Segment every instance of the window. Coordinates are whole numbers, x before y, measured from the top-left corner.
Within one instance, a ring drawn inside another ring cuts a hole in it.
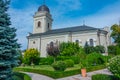
[[[48,22],[48,24],[48,30],[50,27]]]
[[[79,44],[79,40],[74,41],[78,44]]]
[[[33,41],[33,44],[35,44],[35,41]]]
[[[39,20],[38,25],[38,27],[41,27],[41,22]]]
[[[90,46],[94,46],[94,42],[93,39],[88,40],[90,41]]]
[[[54,43],[52,42],[50,42],[50,47],[53,47],[54,45]]]

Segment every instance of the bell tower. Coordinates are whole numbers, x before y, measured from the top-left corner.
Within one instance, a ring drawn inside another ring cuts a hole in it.
[[[38,10],[33,17],[34,19],[33,33],[33,34],[36,33],[43,33],[48,31],[52,29],[52,20],[53,22],[52,15],[51,16],[50,12],[49,8],[45,5],[45,1],[44,4],[39,7]]]

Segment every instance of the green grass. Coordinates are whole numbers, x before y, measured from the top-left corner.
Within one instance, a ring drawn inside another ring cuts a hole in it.
[[[80,64],[76,64],[75,66],[74,64],[74,67],[67,68],[65,71],[76,70],[81,68]]]
[[[18,68],[24,68],[35,69],[46,70],[50,71],[54,71],[55,70],[51,67],[53,66],[47,65],[35,65],[34,67],[32,66],[27,66],[23,67],[21,66]]]
[[[44,65],[34,66],[34,68],[30,66],[20,67],[14,68],[14,71],[20,71],[29,72],[36,73],[48,76],[56,79],[59,78],[70,76],[82,73],[80,71],[80,65],[78,64],[76,65],[73,66],[75,67],[68,68],[64,71],[56,71],[49,65]],[[98,65],[100,66],[95,66],[87,68],[87,72],[98,70],[105,68],[105,66],[103,65]]]
[[[23,67],[21,66],[17,68],[22,68],[35,69],[46,70],[51,71],[55,71],[51,65],[35,65],[37,66],[32,67],[34,66],[28,66]],[[76,69],[80,69],[80,64],[76,64],[75,66],[74,64],[74,67],[67,68],[65,71],[76,70]]]

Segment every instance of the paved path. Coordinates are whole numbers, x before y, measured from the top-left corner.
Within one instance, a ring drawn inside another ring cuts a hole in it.
[[[101,70],[90,72],[87,73],[87,77],[82,77],[81,74],[76,75],[72,76],[59,79],[56,80],[91,80],[91,76],[95,74],[105,74],[112,75],[110,71],[107,69],[103,69]]]
[[[42,75],[34,73],[33,73],[23,72],[29,75],[32,79],[33,80],[55,80],[47,76]]]
[[[87,77],[81,77],[81,74],[76,75],[63,78],[57,79],[56,80],[91,80],[91,76],[95,74],[105,74],[112,75],[107,69],[103,69],[101,70],[90,72],[87,73]],[[56,79],[53,79],[49,77],[46,76],[33,73],[30,73],[24,72],[31,76],[32,80],[54,80]]]

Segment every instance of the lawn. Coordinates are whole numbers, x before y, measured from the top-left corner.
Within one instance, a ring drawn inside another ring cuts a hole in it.
[[[23,67],[23,66],[18,67],[18,68],[22,68],[33,69],[46,70],[51,71],[55,71],[51,65],[35,65],[34,67],[32,66],[27,66]],[[76,69],[80,69],[80,64],[76,64],[75,66],[74,64],[74,67],[67,68],[65,71],[76,70]]]
[[[35,69],[46,70],[50,71],[54,71],[53,67],[49,65],[35,65],[34,67],[32,66],[27,66],[23,67],[23,66],[18,67],[18,68],[22,68]]]

